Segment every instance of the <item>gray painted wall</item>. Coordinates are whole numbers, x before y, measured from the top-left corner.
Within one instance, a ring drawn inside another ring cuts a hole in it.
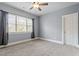
[[[31,33],[9,33],[9,43],[14,42],[15,42],[23,40],[30,39],[31,35]]]
[[[2,3],[0,3],[0,10],[3,10],[14,14],[19,15],[26,17],[33,18],[35,19],[35,25],[34,23],[35,27],[35,35],[37,38],[38,34],[38,17],[29,13],[22,10],[20,10],[16,8],[10,6]],[[23,40],[29,39],[31,35],[31,33],[9,33],[9,43],[18,41]]]
[[[62,39],[62,16],[67,14],[76,13],[74,12],[79,12],[79,4],[75,4],[77,5],[70,6],[57,11],[49,13],[45,15],[41,16],[40,16],[39,20],[40,18],[39,23],[39,36],[43,38],[51,39],[52,40],[61,41]]]

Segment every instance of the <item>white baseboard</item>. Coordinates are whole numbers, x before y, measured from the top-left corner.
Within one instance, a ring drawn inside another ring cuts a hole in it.
[[[52,42],[64,45],[64,42],[63,41],[59,41],[48,39],[44,38],[40,38],[40,39]],[[79,45],[74,45],[73,47],[79,48]]]
[[[7,45],[1,45],[0,48],[8,47],[14,45],[26,42],[33,40],[39,39],[38,38],[37,36],[36,38],[23,40],[22,41],[18,41],[16,42],[10,43]]]
[[[20,41],[17,42],[9,43],[8,46],[14,45],[22,43],[33,40],[36,40],[34,39],[28,39]]]
[[[75,45],[74,47],[79,48],[79,45]]]
[[[15,45],[26,42],[33,40],[39,39],[48,41],[60,44],[64,44],[64,42],[62,41],[53,40],[44,38],[38,37],[36,37],[36,38],[23,40],[21,41],[10,43],[7,45],[1,45],[0,48],[8,47],[14,45]],[[73,46],[79,48],[79,45],[75,45],[77,46]]]
[[[64,44],[63,41],[52,40],[50,39],[40,38],[40,39],[52,42],[60,44]]]

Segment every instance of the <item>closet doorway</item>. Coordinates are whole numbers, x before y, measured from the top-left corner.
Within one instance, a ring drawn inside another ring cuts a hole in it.
[[[64,44],[75,46],[79,45],[78,44],[78,13],[72,13],[74,14],[70,14],[62,16],[62,32],[63,30],[62,35],[64,37],[62,37]]]

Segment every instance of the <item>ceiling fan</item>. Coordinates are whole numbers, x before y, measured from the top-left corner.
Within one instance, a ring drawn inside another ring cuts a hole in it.
[[[39,11],[43,10],[40,8],[48,5],[48,3],[43,3],[37,2],[33,2],[32,4],[32,8],[31,6],[30,10],[34,8],[39,10]]]

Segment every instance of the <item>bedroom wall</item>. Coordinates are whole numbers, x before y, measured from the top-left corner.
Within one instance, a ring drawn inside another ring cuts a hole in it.
[[[35,27],[35,36],[38,37],[38,17],[29,13],[22,10],[20,10],[16,8],[10,6],[2,3],[0,3],[0,10],[3,10],[8,12],[11,13],[18,15],[24,16],[25,17],[34,18],[35,20],[35,25],[34,23]],[[9,43],[14,42],[20,41],[23,40],[30,39],[31,33],[9,33]]]
[[[45,38],[51,40],[57,41],[61,42],[62,40],[62,16],[67,14],[76,13],[74,12],[79,12],[79,4],[75,4],[77,5],[70,6],[57,11],[46,14],[42,16],[40,16],[39,21],[39,35],[41,38]]]

